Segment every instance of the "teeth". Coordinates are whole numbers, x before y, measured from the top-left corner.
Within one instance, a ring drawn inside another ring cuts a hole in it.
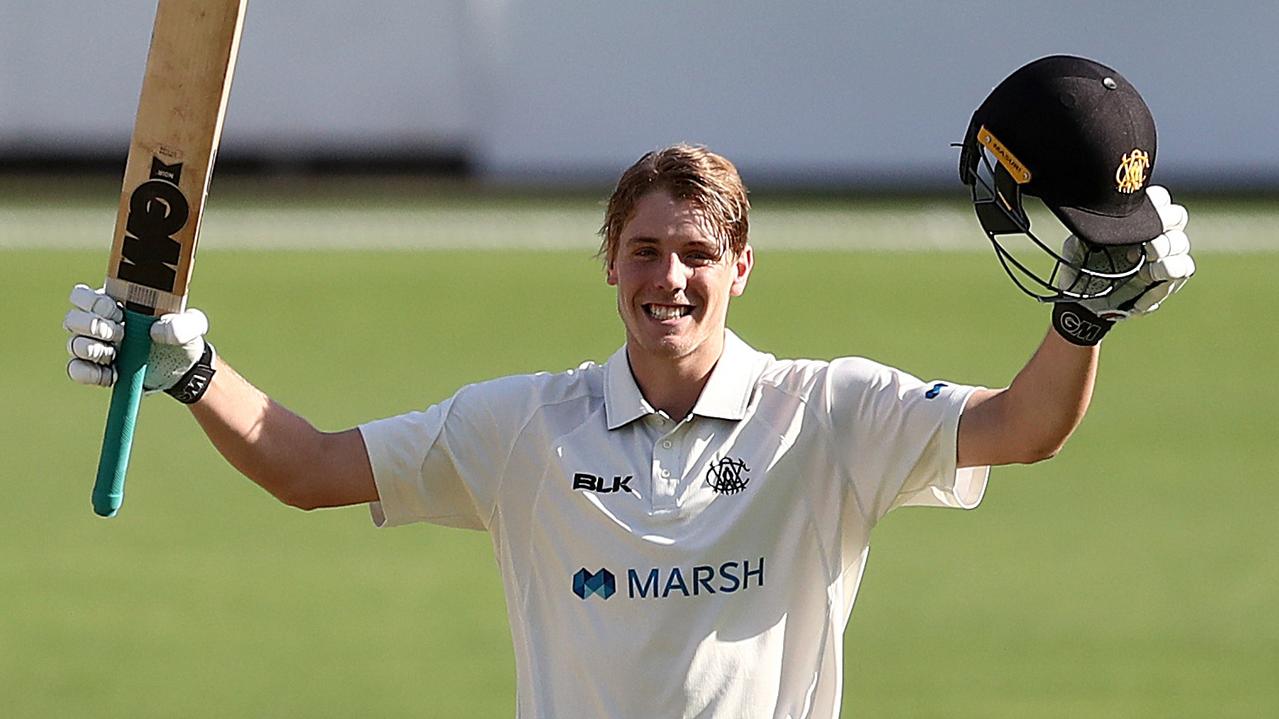
[[[665,320],[674,319],[685,315],[689,312],[689,307],[660,305],[648,305],[648,312],[654,319],[661,320]]]

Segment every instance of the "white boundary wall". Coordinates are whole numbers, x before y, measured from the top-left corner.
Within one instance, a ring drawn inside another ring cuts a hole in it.
[[[605,181],[645,150],[677,140],[704,142],[736,159],[749,179],[796,179],[812,183],[953,184],[955,154],[947,144],[960,138],[970,113],[991,86],[1014,68],[1040,55],[1066,51],[1095,57],[1116,67],[1140,88],[1155,112],[1161,135],[1158,176],[1237,188],[1279,180],[1279,135],[1272,126],[1279,115],[1279,3],[1106,0],[944,3],[913,0],[786,3],[761,0],[653,0],[637,3],[554,0],[378,0],[371,2],[251,0],[223,152],[262,154],[284,161],[301,155],[443,149],[466,151],[490,179]],[[134,112],[154,5],[153,0],[43,2],[0,0],[0,158],[16,149],[123,151]]]

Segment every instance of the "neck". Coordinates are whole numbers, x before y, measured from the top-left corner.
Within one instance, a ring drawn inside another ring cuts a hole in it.
[[[664,412],[673,419],[680,420],[689,414],[697,401],[723,351],[723,337],[712,347],[702,347],[690,355],[674,358],[645,356],[641,353],[636,352],[633,343],[628,343],[627,356],[632,374],[645,400],[653,407]]]

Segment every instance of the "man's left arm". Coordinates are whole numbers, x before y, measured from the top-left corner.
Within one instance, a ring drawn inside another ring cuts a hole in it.
[[[1083,347],[1069,343],[1051,329],[1030,360],[1007,388],[994,390],[977,390],[970,395],[961,418],[958,433],[957,466],[964,467],[1036,462],[1054,456],[1083,418],[1091,398],[1098,364],[1099,346]]]
[[[1172,203],[1166,189],[1153,185],[1147,191],[1163,222],[1163,234],[1139,247],[1146,260],[1138,273],[1108,297],[1054,305],[1052,328],[1033,356],[1007,389],[974,391],[967,402],[958,431],[957,466],[961,467],[1035,462],[1055,456],[1083,418],[1091,398],[1097,370],[1101,337],[1118,321],[1152,312],[1192,276],[1195,269],[1185,228],[1189,217],[1184,207]],[[1072,236],[1066,240],[1062,255],[1080,257],[1085,251],[1080,241]],[[1065,264],[1058,282],[1067,286],[1075,279]]]

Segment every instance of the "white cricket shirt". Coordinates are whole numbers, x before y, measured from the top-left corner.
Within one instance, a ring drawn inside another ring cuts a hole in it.
[[[421,521],[489,531],[503,580],[516,660],[519,718],[645,717],[837,717],[841,698],[843,634],[864,568],[871,528],[891,508],[908,505],[973,508],[984,493],[988,468],[956,469],[957,422],[972,387],[919,379],[866,359],[780,360],[752,349],[729,331],[724,351],[689,418],[677,422],[652,409],[637,389],[623,347],[602,366],[589,363],[569,372],[508,377],[469,386],[435,407],[361,425],[381,500],[370,507],[379,527]]]

